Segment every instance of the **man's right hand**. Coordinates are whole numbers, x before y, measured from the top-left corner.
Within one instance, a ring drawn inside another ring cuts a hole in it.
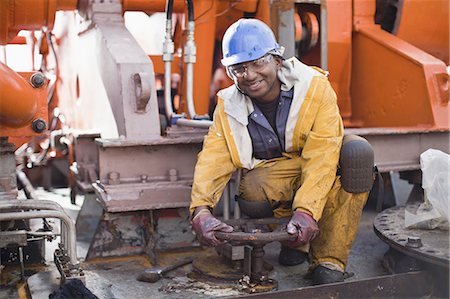
[[[196,211],[195,215],[191,222],[193,228],[195,232],[200,243],[207,246],[216,246],[222,243],[221,241],[216,238],[214,233],[217,231],[225,232],[229,233],[233,231],[233,227],[226,224],[214,217],[207,208]]]

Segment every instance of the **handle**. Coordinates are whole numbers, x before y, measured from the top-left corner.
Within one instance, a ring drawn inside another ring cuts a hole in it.
[[[192,257],[188,257],[177,261],[171,265],[167,266],[162,269],[160,274],[161,276],[168,272],[173,270],[179,267],[183,266],[187,264],[192,263],[193,259]]]

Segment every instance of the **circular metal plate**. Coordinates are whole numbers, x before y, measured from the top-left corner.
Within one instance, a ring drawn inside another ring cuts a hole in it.
[[[430,263],[449,268],[450,259],[449,244],[449,232],[438,229],[430,230],[405,228],[405,208],[409,211],[416,211],[420,203],[415,203],[405,206],[399,206],[387,209],[377,215],[374,221],[374,229],[376,234],[386,243],[393,248],[414,258]],[[420,238],[421,246],[417,248],[413,247],[418,245],[417,238]],[[410,242],[408,244],[408,238],[410,238]]]
[[[243,277],[243,269],[233,269],[229,263],[227,263],[225,259],[217,254],[218,253],[212,252],[214,253],[208,253],[202,256],[195,258],[192,265],[195,270],[199,273],[207,277],[220,280],[231,280],[236,281]]]

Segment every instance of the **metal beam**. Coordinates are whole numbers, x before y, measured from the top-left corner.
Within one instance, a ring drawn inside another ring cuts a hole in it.
[[[431,295],[433,284],[427,272],[423,271],[412,272],[383,276],[360,280],[338,283],[316,286],[307,287],[285,291],[280,291],[235,297],[233,298],[263,298],[268,299],[272,298],[276,299],[281,298],[331,298],[335,299],[340,298],[354,299],[365,298],[420,298]]]
[[[355,134],[364,137],[373,147],[375,154],[375,163],[381,172],[396,171],[404,171],[420,169],[420,154],[431,148],[440,150],[449,153],[450,141],[450,132],[447,130],[419,130],[416,128],[409,129],[397,128],[368,128],[366,129],[346,129],[345,134]]]

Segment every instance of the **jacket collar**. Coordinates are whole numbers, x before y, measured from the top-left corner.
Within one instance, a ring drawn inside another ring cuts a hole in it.
[[[243,94],[237,89],[235,85],[229,87],[218,92],[216,95],[224,100],[224,109],[226,114],[230,116],[243,125],[248,125],[248,115],[254,111],[254,108],[251,99],[247,96]],[[283,61],[282,66],[277,75],[281,82],[281,90],[286,91],[291,90],[294,85],[300,81],[301,81],[305,71],[309,72],[310,68],[301,62],[297,58],[293,57]]]

